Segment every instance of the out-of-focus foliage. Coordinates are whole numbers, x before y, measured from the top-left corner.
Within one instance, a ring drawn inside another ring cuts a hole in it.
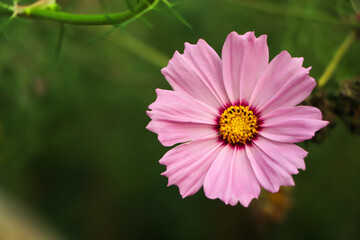
[[[307,99],[306,104],[318,107],[323,112],[324,116],[330,123],[328,127],[320,131],[317,135],[315,139],[326,139],[328,131],[328,128],[333,128],[340,119],[351,133],[355,134],[360,135],[360,80],[359,76],[354,78],[342,81],[340,85],[337,86],[337,90],[333,90],[334,92],[318,88],[313,92],[312,96]]]
[[[175,8],[192,27],[193,31],[179,21],[165,5],[145,16],[145,21],[151,23],[152,27],[140,20],[111,33],[111,41],[104,38],[89,45],[84,44],[109,28],[64,26],[64,35],[59,45],[61,27],[58,23],[16,18],[8,25],[0,39],[0,187],[45,218],[58,231],[73,239],[262,239],[360,239],[360,207],[358,203],[360,184],[359,137],[351,134],[341,121],[337,121],[335,128],[327,133],[321,145],[309,142],[304,145],[309,154],[306,160],[307,170],[295,178],[296,185],[290,195],[282,195],[291,202],[281,221],[259,225],[254,211],[263,201],[254,201],[249,208],[225,206],[222,202],[206,199],[202,193],[182,200],[176,187],[166,188],[167,180],[159,174],[165,169],[157,162],[168,149],[160,145],[155,135],[144,128],[149,120],[145,113],[148,105],[155,100],[155,88],[170,88],[160,72],[164,54],[170,59],[175,50],[183,51],[184,42],[194,43],[202,37],[220,54],[226,35],[233,30],[242,33],[255,30],[256,35],[267,34],[271,58],[286,48],[293,56],[303,56],[305,67],[312,66],[311,75],[317,79],[326,67],[337,48],[349,32],[348,28],[266,13],[241,7],[228,1],[182,0]],[[302,10],[307,13],[328,15],[340,20],[355,16],[352,6],[347,0],[253,0],[257,4],[275,2],[289,8]],[[358,41],[345,56],[326,91],[331,92],[332,84],[346,90],[346,80],[360,75],[360,45]],[[104,0],[57,1],[67,12],[96,13],[127,9],[126,1]],[[128,49],[129,42],[123,41],[123,34],[130,34],[143,44],[137,43]],[[157,58],[153,58],[150,49],[159,51]],[[1,24],[7,20],[5,16],[0,18]]]
[[[354,9],[357,13],[360,13],[360,1],[358,0],[350,0],[351,3]]]

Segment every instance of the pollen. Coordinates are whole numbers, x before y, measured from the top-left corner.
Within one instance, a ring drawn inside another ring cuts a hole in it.
[[[250,142],[258,132],[257,130],[258,128],[258,120],[255,114],[250,110],[248,106],[238,105],[240,106],[232,106],[228,108],[223,112],[219,121],[219,132],[223,140],[227,141],[228,143],[235,144],[246,144],[246,142]]]

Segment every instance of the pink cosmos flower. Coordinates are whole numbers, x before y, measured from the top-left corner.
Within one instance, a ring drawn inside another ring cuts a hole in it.
[[[303,58],[292,58],[287,51],[283,51],[269,63],[269,53],[265,35],[256,38],[252,31],[242,35],[232,32],[227,37],[222,50],[222,60],[217,54],[202,38],[194,45],[185,43],[184,55],[176,52],[162,72],[174,91],[157,89],[157,100],[149,106],[147,113],[152,120],[146,128],[158,135],[159,142],[166,146],[182,143],[167,152],[159,162],[168,168],[163,174],[168,177],[168,186],[177,185],[183,198],[193,194],[203,187],[206,196],[211,199],[219,198],[227,204],[235,205],[239,202],[246,208],[253,198],[258,198],[262,187],[271,192],[278,192],[280,185],[291,186],[295,185],[291,174],[297,174],[299,169],[305,169],[304,158],[308,155],[306,151],[294,144],[312,138],[316,131],[327,125],[328,121],[323,121],[321,113],[317,108],[308,106],[296,106],[308,96],[316,85],[315,80],[308,75],[311,68],[302,68]]]

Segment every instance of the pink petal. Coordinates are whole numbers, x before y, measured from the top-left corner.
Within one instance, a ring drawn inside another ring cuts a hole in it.
[[[280,109],[273,111],[270,113],[266,114],[262,117],[263,121],[261,126],[262,128],[259,134],[269,139],[282,142],[287,142],[291,143],[300,142],[305,140],[310,139],[314,136],[316,131],[317,131],[328,124],[328,122],[321,120],[322,116],[320,110],[314,107],[306,106],[298,106],[295,107]]]
[[[243,206],[247,207],[253,198],[258,198],[260,191],[260,186],[245,152],[245,148],[239,148],[228,145],[225,145],[210,168],[205,178],[204,185],[204,190],[207,197],[211,199],[219,198],[227,204],[236,205],[239,201]]]
[[[148,107],[153,111],[148,111],[147,113],[152,120],[148,125],[147,129],[158,134],[159,141],[165,146],[170,146],[174,144],[188,141],[203,137],[216,132],[215,127],[217,123],[217,118],[218,112],[207,105],[195,99],[190,98],[180,93],[172,91],[157,89],[157,98],[155,102]]]
[[[267,36],[263,35],[258,38],[255,37],[254,32],[248,32],[243,35],[239,35],[235,32],[233,32],[228,35],[223,47],[222,53],[223,67],[223,74],[225,86],[229,97],[232,104],[237,104],[240,102],[248,102],[255,85],[267,66],[269,61],[269,53],[267,43]]]
[[[194,194],[202,187],[206,173],[222,148],[222,143],[218,141],[217,137],[213,136],[212,138],[201,139],[180,145],[167,152],[160,161],[160,163],[167,166],[167,170],[162,175],[168,176],[168,186],[173,185],[177,185],[183,198]]]
[[[310,68],[306,69],[302,67],[303,58],[291,58],[290,54],[287,51],[283,51],[272,60],[259,80],[254,90],[250,99],[249,104],[256,107],[258,111],[264,114],[279,108],[292,107],[300,103],[309,95],[316,84],[315,80],[308,76]]]
[[[184,55],[176,51],[172,59],[169,61],[168,66],[162,69],[162,73],[175,91],[194,98],[203,102],[217,109],[224,107],[228,101],[227,95],[223,85],[221,64],[221,59],[217,54],[204,40],[200,39],[196,45],[192,45],[188,43],[185,43]]]
[[[304,159],[307,155],[307,152],[298,146],[294,144],[290,143],[285,143],[277,142],[258,136],[253,142],[254,146],[255,145],[270,158],[290,174],[297,174],[299,169],[305,170],[305,164]]]
[[[281,185],[289,186],[293,186],[294,182],[292,178],[291,173],[286,170],[278,161],[273,159],[263,151],[256,145],[252,143],[252,145],[245,145],[247,155],[250,161],[252,167],[258,180],[262,187],[271,192],[278,192]]]

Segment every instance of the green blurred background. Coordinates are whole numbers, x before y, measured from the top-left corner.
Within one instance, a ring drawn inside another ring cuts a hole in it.
[[[233,30],[241,34],[254,30],[256,35],[267,34],[271,59],[286,48],[293,56],[304,57],[304,65],[313,67],[311,74],[316,80],[321,75],[337,48],[350,31],[348,27],[326,24],[255,10],[233,1],[183,0],[175,8],[194,29],[189,29],[162,4],[155,10],[145,15],[146,21],[140,19],[91,44],[85,44],[111,27],[65,26],[63,39],[58,49],[61,27],[59,23],[38,20],[16,19],[8,26],[0,42],[0,193],[25,209],[64,239],[104,240],[121,239],[360,239],[360,137],[351,134],[339,120],[336,127],[328,132],[325,141],[319,144],[310,142],[300,145],[310,152],[306,160],[307,170],[294,177],[296,184],[289,194],[289,205],[280,220],[263,220],[255,199],[249,208],[225,206],[222,201],[206,199],[201,189],[196,195],[182,199],[176,186],[166,187],[167,179],[159,174],[166,169],[157,162],[168,149],[157,141],[157,136],[144,128],[150,120],[146,114],[147,106],[156,99],[155,88],[170,89],[160,71],[176,50],[183,51],[184,42],[196,43],[199,38],[204,38],[219,54],[227,34]],[[306,15],[328,15],[340,21],[354,13],[348,0],[253,0],[252,3],[270,9],[266,3],[275,3]],[[124,0],[90,0],[68,1],[58,1],[65,11],[80,13],[103,13],[128,9]],[[360,44],[356,43],[341,63],[332,82],[339,82],[360,74]],[[4,22],[7,17],[2,15],[0,21]],[[0,224],[0,231],[6,231]]]

